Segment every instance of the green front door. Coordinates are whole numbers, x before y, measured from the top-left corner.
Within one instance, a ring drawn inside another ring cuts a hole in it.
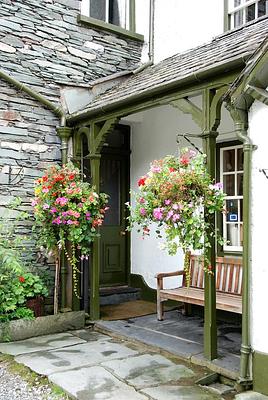
[[[100,287],[128,285],[129,257],[129,239],[126,230],[126,207],[125,203],[129,200],[129,139],[130,135],[128,126],[119,125],[108,137],[104,145],[101,157],[100,176],[100,191],[109,194],[109,210],[107,211],[103,226],[101,228],[101,260],[100,283]]]

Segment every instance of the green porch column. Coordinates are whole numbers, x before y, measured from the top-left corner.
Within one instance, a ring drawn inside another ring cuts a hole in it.
[[[100,317],[100,307],[99,288],[100,266],[100,239],[98,236],[93,243],[92,250],[92,263],[90,271],[90,314],[91,320],[98,320]],[[97,153],[98,154],[89,154],[91,170],[92,185],[94,185],[98,194],[100,190],[100,161],[101,155]]]
[[[61,297],[60,301],[61,307],[61,311],[62,311],[66,308],[67,304],[66,294],[67,276],[68,271],[67,264],[67,260],[63,253],[61,253],[60,260],[60,272],[61,280],[60,278],[61,293]],[[66,127],[58,127],[57,129],[57,133],[61,140],[62,165],[66,164],[68,161],[68,141],[72,134],[72,128],[68,127],[64,126]]]
[[[207,359],[212,360],[217,358],[217,334],[216,311],[216,254],[216,249],[214,236],[209,238],[210,243],[210,247],[207,251],[206,255],[212,268],[213,274],[204,274],[205,293],[204,324],[204,354]],[[215,179],[215,168],[216,138],[218,134],[216,131],[210,131],[208,132],[204,132],[203,139],[203,145],[205,153],[207,156],[207,169],[212,179]],[[215,231],[215,214],[210,216],[208,221],[211,227],[211,229]]]

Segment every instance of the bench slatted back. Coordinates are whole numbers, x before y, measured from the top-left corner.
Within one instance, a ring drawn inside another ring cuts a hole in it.
[[[217,257],[216,262],[216,290],[218,291],[241,295],[242,291],[242,268],[241,259]],[[203,262],[202,257],[191,255],[190,262],[190,287],[200,288],[204,288],[204,277]],[[183,286],[186,286],[185,276],[183,279]]]

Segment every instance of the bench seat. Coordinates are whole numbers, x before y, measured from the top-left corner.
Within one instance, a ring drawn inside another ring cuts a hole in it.
[[[190,284],[188,288],[186,285],[185,275],[184,271],[179,271],[163,273],[159,273],[156,275],[157,281],[157,308],[158,320],[163,320],[163,316],[164,312],[163,303],[168,300],[178,301],[183,303],[204,306],[204,275],[202,261],[200,257],[191,255],[190,260]],[[242,270],[241,259],[235,259],[219,257],[216,260],[216,308],[222,310],[242,314]],[[173,277],[183,275],[182,286],[177,288],[167,289],[164,288],[164,278]]]

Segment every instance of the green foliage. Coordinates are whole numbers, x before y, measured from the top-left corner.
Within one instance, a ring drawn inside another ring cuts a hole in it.
[[[21,253],[21,238],[14,233],[16,224],[16,221],[11,221],[1,217],[0,224],[0,322],[4,322],[21,318],[33,319],[33,312],[26,307],[26,300],[39,295],[47,296],[48,292],[40,277],[28,271],[20,255]],[[17,201],[8,207],[13,209],[20,204],[18,199]],[[25,219],[25,213],[18,213],[17,219]]]
[[[162,238],[162,232],[165,231],[165,242],[164,246],[171,255],[176,254],[178,248],[182,248],[185,254],[194,250],[203,250],[204,254],[210,246],[210,239],[215,236],[214,227],[215,212],[224,212],[224,194],[220,183],[213,183],[206,169],[203,155],[184,149],[180,157],[168,156],[160,160],[153,161],[149,172],[138,180],[139,192],[134,194],[135,202],[134,206],[130,208],[131,214],[129,218],[129,230],[138,225],[138,229],[145,236],[150,234],[151,229],[155,230],[158,238]],[[218,242],[222,240],[218,235],[217,237]]]

